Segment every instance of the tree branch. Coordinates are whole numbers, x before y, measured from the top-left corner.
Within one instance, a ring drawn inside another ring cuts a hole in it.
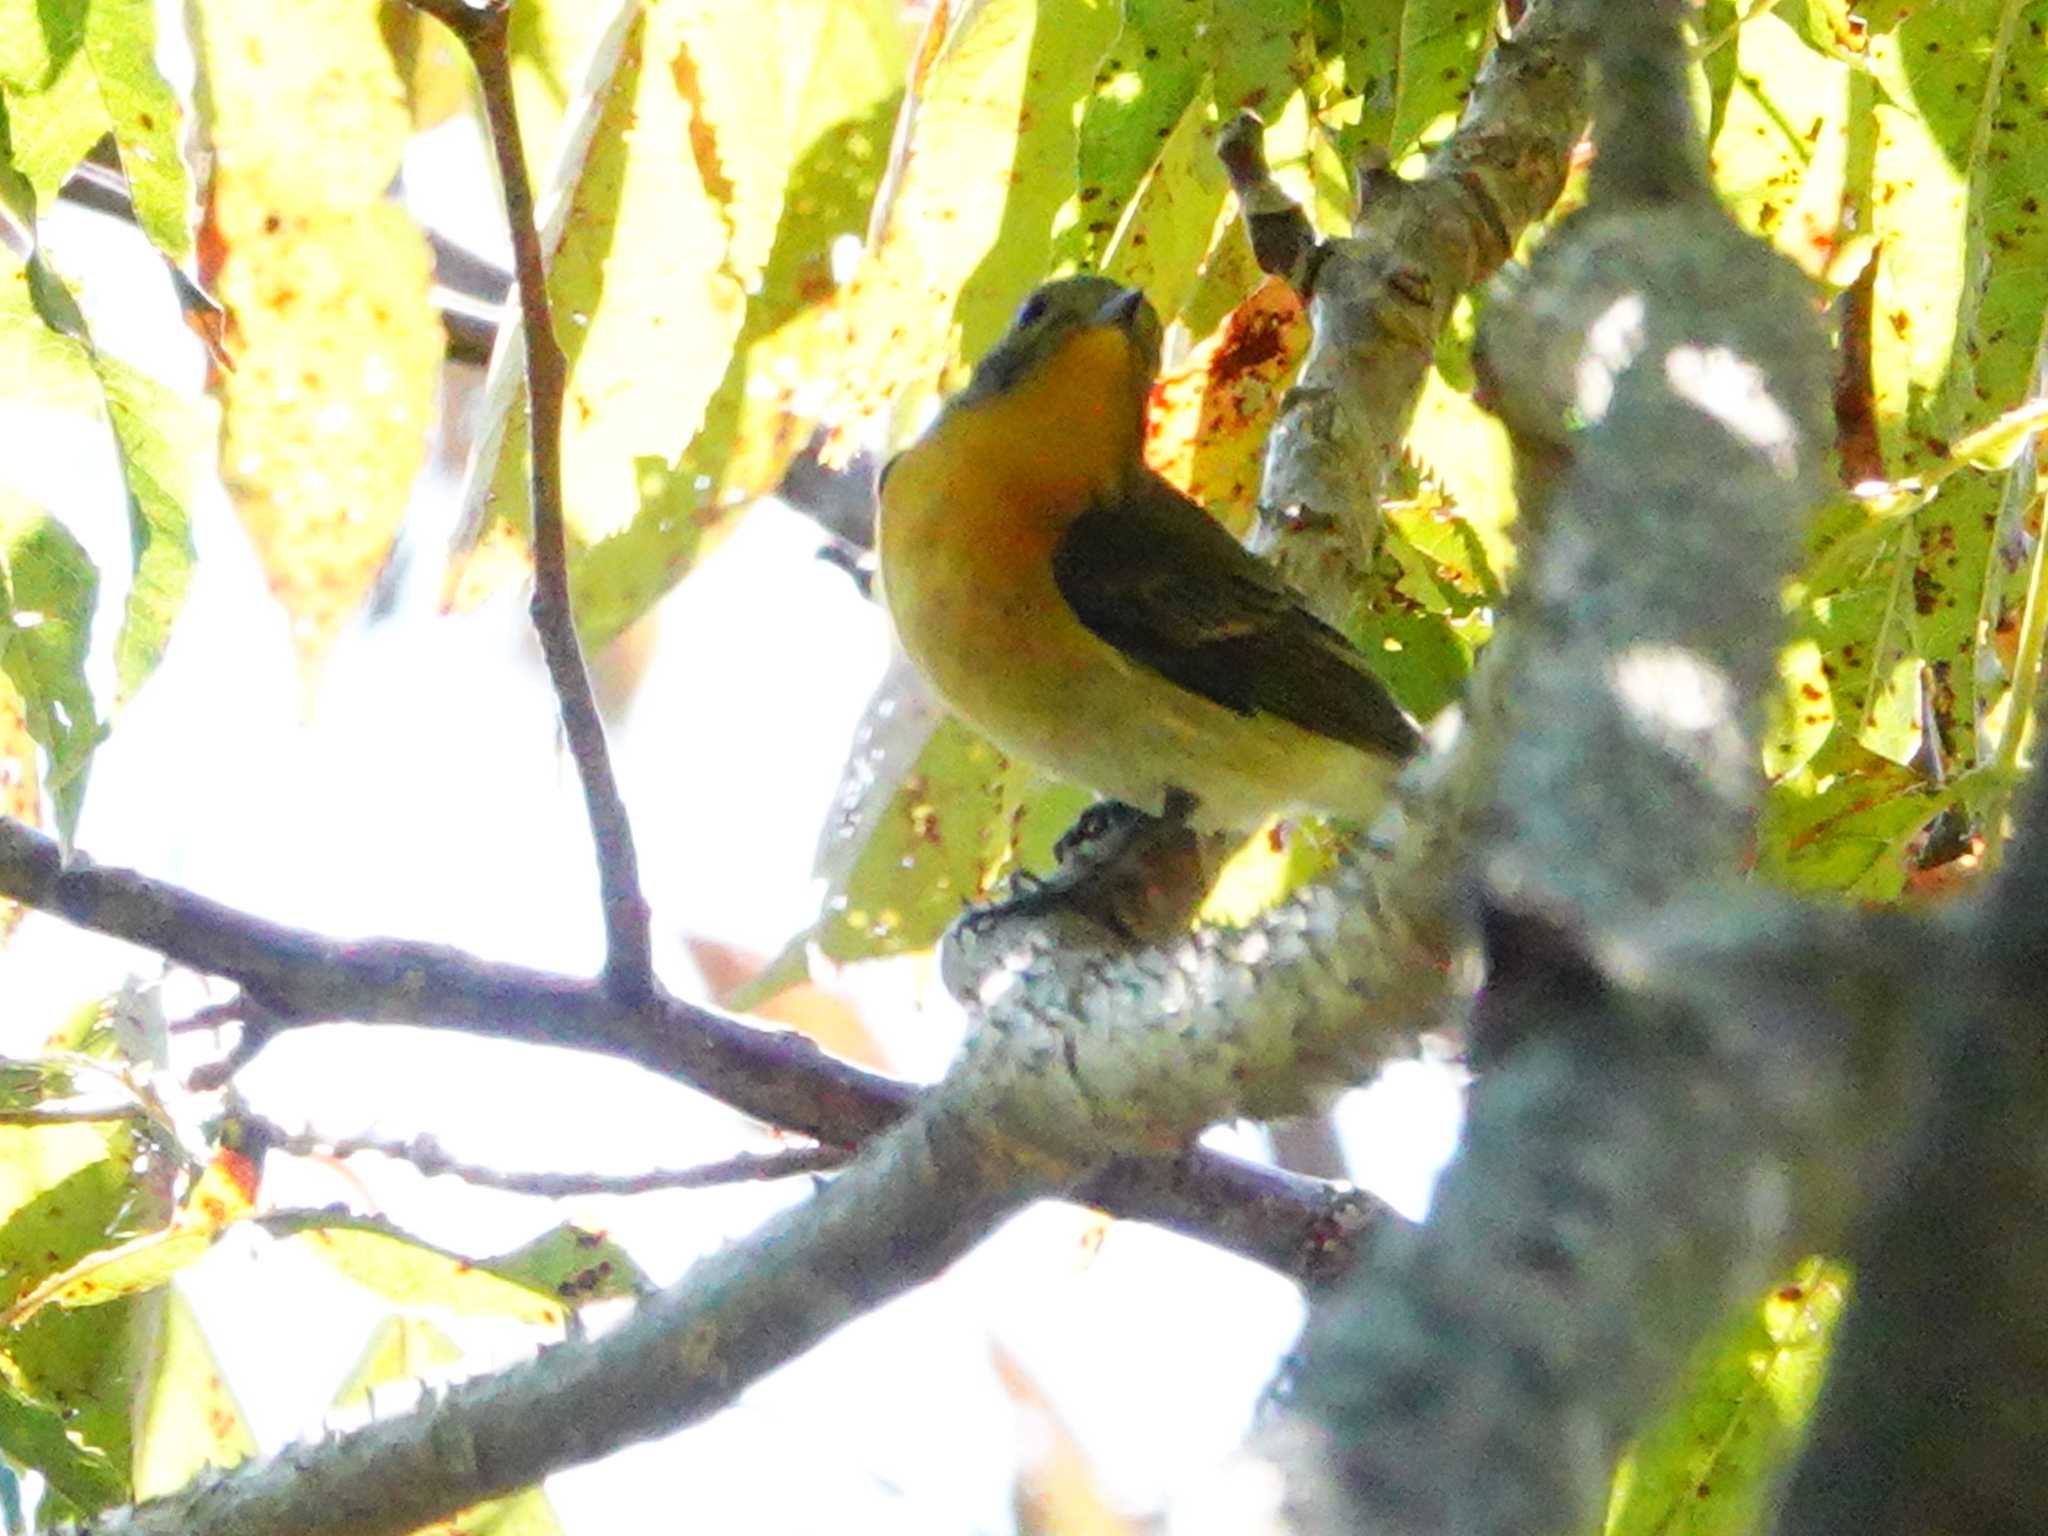
[[[2048,1319],[2039,1302],[2048,1281],[2048,1177],[2040,1153],[2048,1138],[2048,1061],[2040,1041],[2040,988],[2048,953],[2048,776],[2036,766],[2011,855],[1938,961],[1920,968],[1916,1000],[1922,1020],[1935,1023],[1937,1062],[1916,1080],[1925,1111],[1851,1251],[1856,1298],[1842,1328],[1807,1449],[1787,1489],[1779,1533],[1800,1536],[1854,1530],[1861,1536],[1899,1536],[1932,1529],[1984,1533],[2048,1528],[2048,1488],[2040,1475],[2048,1447]]]
[[[1838,1058],[1844,1020],[1755,962],[1765,913],[1732,900],[1760,792],[1753,718],[1774,664],[1779,582],[1822,485],[1828,358],[1804,278],[1720,212],[1694,150],[1676,3],[1580,4],[1530,10],[1561,30],[1598,21],[1597,143],[1620,148],[1587,207],[1547,241],[1524,281],[1498,284],[1481,331],[1481,368],[1516,444],[1524,517],[1540,540],[1488,663],[1508,737],[1476,893],[1486,921],[1491,976],[1476,1032],[1500,1061],[1474,1092],[1464,1140],[1424,1228],[1384,1245],[1310,1325],[1294,1419],[1268,1445],[1295,1473],[1297,1528],[1372,1532],[1562,1533],[1596,1526],[1616,1455],[1726,1306],[1757,1293],[1789,1250],[1836,1235],[1857,1184],[1851,1114],[1869,1078]],[[1740,911],[1723,929],[1718,994],[1656,986],[1639,937],[1689,901]]]
[[[341,942],[265,920],[131,871],[64,861],[55,843],[12,819],[0,818],[0,894],[241,986],[246,1007],[263,1009],[262,1040],[288,1028],[343,1020],[440,1028],[614,1056],[689,1085],[760,1120],[842,1147],[855,1146],[898,1121],[918,1099],[916,1087],[833,1059],[802,1035],[772,1030],[661,993],[643,1006],[626,1006],[592,982],[483,960],[444,946],[385,939]],[[1077,1189],[1076,1197],[1119,1216],[1144,1219],[1241,1254],[1307,1283],[1322,1283],[1344,1270],[1380,1226],[1400,1219],[1368,1195],[1196,1148],[1167,1155],[1119,1158]],[[225,1022],[237,1005],[216,1005],[207,1022]]]
[[[989,1128],[976,1095],[946,1090],[865,1150],[859,1161],[811,1198],[694,1266],[681,1282],[640,1307],[624,1325],[600,1339],[557,1345],[530,1364],[469,1382],[398,1417],[194,1485],[180,1493],[95,1520],[94,1536],[264,1536],[283,1530],[310,1536],[400,1536],[479,1501],[535,1483],[547,1473],[698,1421],[731,1401],[746,1386],[844,1323],[936,1274],[1012,1210],[1055,1187],[1041,1169],[1013,1158]]]
[[[560,705],[566,739],[583,789],[597,853],[606,938],[605,985],[612,996],[626,1003],[646,1002],[654,993],[648,904],[641,889],[630,823],[612,769],[604,730],[577,637],[569,592],[562,497],[561,434],[567,363],[552,325],[544,263],[515,109],[508,44],[510,0],[413,0],[417,8],[446,25],[462,44],[475,70],[506,207],[520,308],[531,428],[531,484],[535,583],[531,615]]]
[[[1218,144],[1263,267],[1289,279],[1308,301],[1313,340],[1271,435],[1251,547],[1270,558],[1326,618],[1341,620],[1370,565],[1379,527],[1379,502],[1395,469],[1440,333],[1458,299],[1501,266],[1524,229],[1549,210],[1564,182],[1569,148],[1584,128],[1584,32],[1569,24],[1568,6],[1554,1],[1531,6],[1524,22],[1496,47],[1474,83],[1457,129],[1432,154],[1422,178],[1410,182],[1373,162],[1359,172],[1359,208],[1351,236],[1317,241],[1305,217],[1266,175],[1254,118],[1228,126]]]

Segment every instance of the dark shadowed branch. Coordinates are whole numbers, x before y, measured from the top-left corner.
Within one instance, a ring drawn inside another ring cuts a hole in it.
[[[2039,1302],[2048,1281],[2048,1177],[2040,1153],[2048,1141],[2048,1055],[2041,1046],[2041,980],[2048,966],[2048,775],[2035,771],[2009,859],[1964,924],[1948,933],[1943,953],[1919,971],[1916,1003],[1929,1028],[1933,1068],[1922,1077],[1925,1110],[1850,1249],[1855,1289],[1805,1455],[1791,1481],[1778,1531],[1784,1536],[1856,1531],[1861,1536],[1900,1536],[1928,1530],[1981,1533],[2048,1529],[2048,1318]]]

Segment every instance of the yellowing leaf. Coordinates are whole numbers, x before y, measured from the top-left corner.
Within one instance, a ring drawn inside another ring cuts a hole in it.
[[[826,894],[815,937],[826,956],[839,962],[930,947],[966,904],[985,897],[1016,868],[1046,869],[1052,845],[1093,797],[1011,762],[934,703],[901,657],[880,686],[856,737],[834,812],[821,837],[817,866]]]
[[[138,1397],[133,1489],[137,1498],[152,1498],[176,1492],[209,1467],[229,1469],[254,1455],[259,1446],[189,1303],[175,1291],[166,1295],[154,1330],[148,1379]]]
[[[887,1054],[867,1026],[855,1001],[810,981],[802,953],[794,951],[788,975],[764,964],[760,957],[699,935],[686,939],[687,947],[713,997],[722,1005],[798,1031],[835,1056],[883,1071],[891,1070]]]
[[[2034,398],[2003,414],[1995,421],[1964,435],[1951,446],[1951,456],[1986,470],[2005,469],[2048,421],[2048,398]]]
[[[462,1357],[460,1349],[442,1331],[419,1319],[394,1315],[379,1324],[333,1400],[335,1409],[374,1408],[377,1387],[443,1379]],[[542,1489],[532,1488],[472,1507],[422,1530],[421,1536],[556,1536],[561,1528]]]
[[[197,32],[215,166],[206,226],[210,286],[229,312],[231,369],[221,383],[226,418],[221,467],[274,590],[289,612],[304,675],[310,684],[330,644],[358,607],[386,558],[423,460],[444,342],[429,299],[431,261],[423,235],[387,195],[410,124],[400,81],[381,39],[374,0],[304,0],[285,10],[259,0],[199,0]]]
[[[1298,368],[1309,338],[1308,322],[1300,300],[1282,279],[1270,276],[1174,369],[1161,377],[1150,400],[1145,449],[1147,463],[1241,535],[1248,530],[1256,504],[1267,438],[1285,390]]]
[[[1845,63],[1815,55],[1787,21],[1766,13],[1744,22],[1735,40],[1717,52],[1738,64],[1712,154],[1717,182],[1737,219],[1817,277],[1831,270],[1838,239],[1845,233],[1852,139],[1869,134],[1869,105],[1852,110],[1852,72]],[[1867,197],[1869,190],[1858,183],[1855,194]]]
[[[573,601],[587,643],[613,637],[681,578],[740,507],[773,486],[811,429],[818,379],[833,365],[821,317],[834,295],[832,243],[859,231],[880,172],[901,47],[900,29],[884,5],[781,0],[771,13],[669,2],[630,17],[598,53],[593,94],[576,122],[547,233],[551,302],[571,370],[563,442]],[[482,440],[447,595],[479,589],[478,557],[503,525],[528,526],[528,457],[520,347],[506,346],[494,361]],[[760,47],[762,27],[772,28],[778,46]]]
[[[377,1324],[362,1354],[332,1398],[333,1407],[340,1409],[371,1406],[376,1387],[437,1378],[463,1357],[460,1348],[431,1322],[394,1315]]]
[[[958,7],[936,5],[913,75],[888,182],[878,200],[873,236],[846,303],[847,360],[834,413],[834,456],[843,461],[888,422],[907,430],[958,359],[980,355],[1004,330],[1019,300],[1047,272],[1054,215],[1075,188],[1075,106],[1089,90],[1118,18],[1109,0],[968,0]]]
[[[1014,1498],[1020,1536],[1135,1536],[1140,1526],[1117,1510],[1082,1447],[1035,1380],[1013,1356],[997,1345],[991,1352],[999,1380],[1015,1408],[1037,1428],[1032,1441],[1041,1448],[1019,1475]]]
[[[389,1301],[409,1307],[440,1307],[460,1314],[505,1317],[517,1321],[557,1328],[565,1324],[569,1307],[551,1291],[498,1273],[488,1267],[422,1241],[379,1220],[315,1213],[281,1213],[259,1219],[262,1226],[278,1237],[288,1239]]]

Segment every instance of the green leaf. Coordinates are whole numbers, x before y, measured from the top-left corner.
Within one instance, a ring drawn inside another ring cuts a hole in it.
[[[2048,70],[2048,45],[2036,6],[1966,0],[1935,13],[1888,3],[1846,8],[1816,2],[1741,27],[1741,69],[1713,159],[1744,220],[1829,283],[1844,283],[1875,261],[1870,312],[1845,311],[1869,354],[1872,398],[1890,494],[1836,500],[1818,517],[1808,569],[1792,589],[1798,651],[1788,657],[1766,762],[1777,777],[1760,833],[1759,865],[1799,889],[1886,900],[1906,890],[1916,840],[1950,806],[1981,815],[1979,781],[2012,680],[1991,641],[2014,628],[2035,479],[2031,455],[2012,455],[2035,421],[2030,405],[2048,305],[2048,231],[2038,191],[2048,173],[2048,129],[2035,98]],[[1947,786],[1899,765],[1931,754]]]
[[[86,325],[73,297],[47,265],[37,242],[38,190],[16,166],[11,127],[4,99],[0,99],[0,200],[28,238],[28,249],[22,264],[29,306],[50,329],[66,337],[84,340]]]
[[[11,1460],[40,1472],[73,1506],[88,1513],[132,1496],[128,1481],[132,1384],[137,1375],[135,1327],[148,1303],[127,1302],[77,1313],[50,1309],[0,1336],[0,1448]],[[150,1215],[134,1171],[134,1139],[119,1125],[0,1127],[0,1301],[9,1303],[118,1235],[124,1220]]]
[[[1484,546],[1468,520],[1440,506],[1408,503],[1390,505],[1382,509],[1389,551],[1404,571],[1400,589],[1433,611],[1449,617],[1462,617],[1501,599],[1502,594]]]
[[[0,94],[0,203],[22,230],[32,233],[35,228],[37,200],[34,188],[14,163],[11,136],[4,94]]]
[[[47,203],[110,125],[84,44],[87,20],[86,0],[6,0],[0,20],[0,94],[11,125],[11,162],[31,183],[39,200]]]
[[[1702,62],[1708,96],[1707,141],[1711,146],[1718,141],[1723,128],[1739,65],[1735,34],[1739,13],[1737,0],[1705,0],[1697,25],[1697,34],[1702,44],[1712,48]]]
[[[193,556],[189,511],[196,465],[213,452],[214,436],[210,414],[140,372],[92,347],[81,320],[69,328],[51,322],[47,293],[40,293],[33,274],[43,265],[38,253],[27,269],[0,265],[0,396],[38,407],[71,410],[107,420],[127,494],[133,566],[122,622],[115,644],[117,705],[132,697],[160,659],[188,587]],[[44,268],[49,284],[62,283]]]
[[[655,1284],[627,1251],[604,1234],[564,1222],[511,1251],[490,1260],[487,1266],[493,1273],[555,1296],[574,1309],[595,1301],[632,1299],[653,1292]]]
[[[220,1236],[218,1229],[168,1226],[88,1254],[46,1278],[39,1286],[16,1301],[14,1316],[23,1321],[39,1315],[43,1308],[82,1309],[96,1307],[158,1290],[205,1255]]]
[[[1442,615],[1379,595],[1373,607],[1357,611],[1345,627],[1352,640],[1370,659],[1372,669],[1409,713],[1427,721],[1461,696],[1473,662],[1473,645]]]
[[[1070,219],[1057,236],[1055,264],[1098,268],[1127,206],[1202,86],[1207,59],[1197,28],[1189,24],[1189,0],[1123,0],[1120,27],[1084,101],[1077,143],[1077,193]]]
[[[0,492],[0,662],[24,702],[30,734],[46,754],[45,784],[54,802],[58,832],[67,844],[75,829],[93,751],[105,735],[85,675],[98,575],[79,543],[53,518],[9,493]]]
[[[76,53],[46,89],[35,92],[0,90],[0,103],[4,103],[10,120],[11,158],[43,203],[51,201],[109,125],[87,57]]]
[[[1493,13],[1488,7],[1465,0],[1408,0],[1401,15],[1399,87],[1388,138],[1389,151],[1396,160],[1445,136],[1453,124],[1491,40]]]
[[[1604,1536],[1743,1536],[1757,1528],[1773,1478],[1798,1445],[1818,1392],[1846,1284],[1840,1268],[1820,1260],[1808,1260],[1763,1302],[1701,1350],[1674,1406],[1638,1441],[1617,1477]]]
[[[1208,35],[1214,96],[1221,117],[1227,121],[1242,109],[1253,109],[1271,124],[1310,76],[1315,65],[1315,37],[1308,0],[1214,0]]]
[[[1353,161],[1367,144],[1388,148],[1398,99],[1400,79],[1400,41],[1405,0],[1340,0],[1340,32],[1331,50],[1341,63],[1345,91],[1356,100],[1357,117],[1340,131],[1337,148],[1347,161]]]
[[[118,705],[133,696],[160,661],[188,590],[195,553],[189,519],[194,464],[214,446],[211,421],[185,399],[111,357],[98,356],[96,362],[126,484],[133,564],[131,582],[115,647]]]
[[[81,48],[85,28],[88,0],[0,0],[0,85],[10,90],[31,92],[45,90]]]
[[[1902,894],[1910,873],[1906,854],[1917,835],[1953,800],[1953,792],[1930,784],[1917,773],[1852,743],[1838,746],[1835,739],[1807,765],[1773,785],[1759,825],[1758,869],[1783,887],[1805,894],[1841,894],[1868,901],[1890,901]]]
[[[1166,321],[1176,317],[1194,289],[1202,260],[1211,245],[1229,185],[1214,151],[1215,109],[1206,92],[1197,92],[1172,127],[1130,208],[1122,228],[1103,260],[1102,270],[1109,276],[1145,292]]]
[[[138,224],[165,256],[180,260],[191,251],[190,179],[181,155],[182,112],[175,94],[155,63],[155,17],[153,0],[92,0],[86,16],[84,47],[114,134]]]
[[[32,276],[32,268],[0,255],[0,398],[39,408],[97,415],[103,408],[103,396],[88,347],[75,334],[50,323],[44,311],[45,300]]]

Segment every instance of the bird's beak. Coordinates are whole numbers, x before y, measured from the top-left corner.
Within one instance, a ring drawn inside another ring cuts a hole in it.
[[[1140,290],[1129,288],[1121,291],[1098,310],[1094,318],[1094,324],[1116,329],[1126,336],[1141,359],[1148,382],[1159,366],[1162,338],[1160,321],[1156,311]]]
[[[1126,289],[1102,306],[1095,318],[1097,324],[1113,327],[1133,334],[1138,326],[1140,317],[1146,308],[1146,299],[1140,290]]]

